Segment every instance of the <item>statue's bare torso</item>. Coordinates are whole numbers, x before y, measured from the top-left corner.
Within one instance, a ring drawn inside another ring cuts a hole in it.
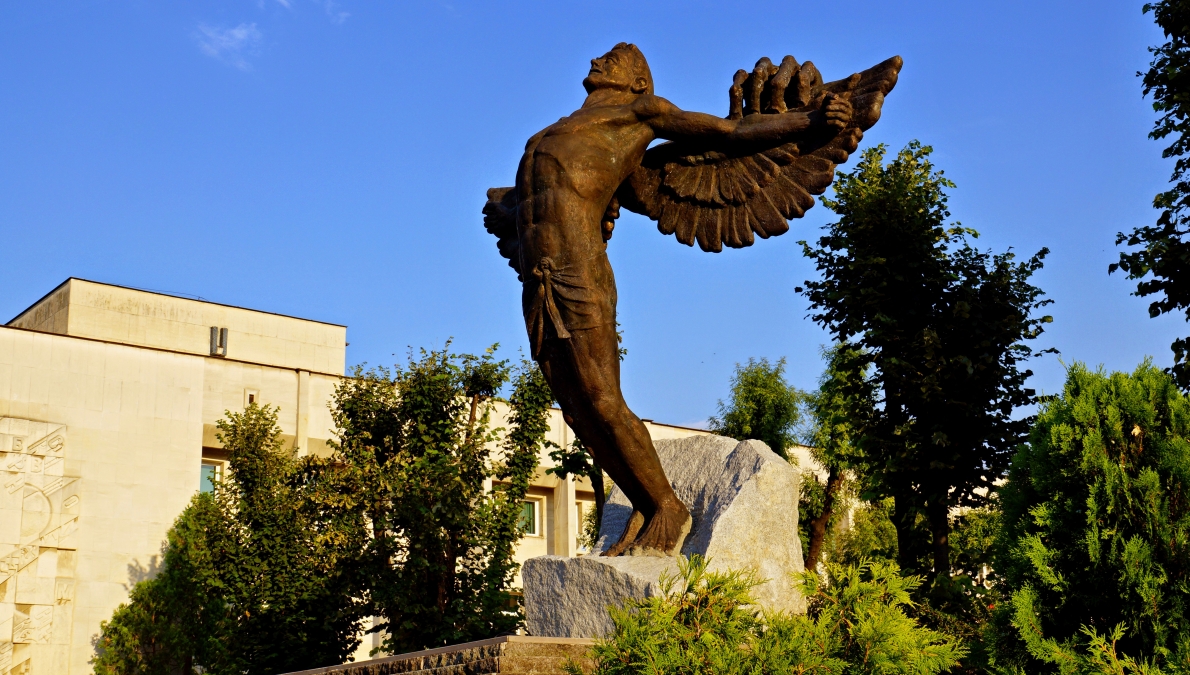
[[[522,263],[530,270],[542,256],[550,256],[565,264],[606,248],[599,223],[617,187],[639,164],[649,144],[655,137],[651,128],[639,120],[632,104],[582,108],[535,135],[528,143],[518,171],[517,180],[523,222],[519,222],[522,246]]]

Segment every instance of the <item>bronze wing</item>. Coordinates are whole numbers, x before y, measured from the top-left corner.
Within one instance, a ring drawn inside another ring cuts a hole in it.
[[[517,190],[513,187],[498,187],[487,190],[488,200],[483,209],[485,230],[498,238],[497,246],[501,255],[509,261],[509,265],[518,273],[518,280],[522,280],[520,264],[519,241],[517,227]]]
[[[898,56],[844,79],[825,84],[813,63],[799,64],[789,55],[778,68],[764,57],[752,72],[737,71],[731,90],[730,120],[750,115],[819,110],[827,94],[849,98],[853,108],[852,122],[844,129],[823,127],[807,131],[796,140],[776,146],[747,146],[688,141],[666,142],[647,151],[641,165],[619,188],[616,195],[620,205],[657,221],[659,231],[691,246],[696,240],[703,251],[720,252],[724,245],[735,249],[752,245],[755,235],[763,239],[787,232],[789,219],[801,217],[832,182],[836,165],[846,162],[864,134],[879,118],[884,97],[895,86],[902,61]]]

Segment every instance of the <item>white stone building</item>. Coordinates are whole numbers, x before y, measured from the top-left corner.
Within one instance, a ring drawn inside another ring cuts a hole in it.
[[[0,328],[0,585],[0,673],[88,674],[99,626],[126,597],[133,584],[155,573],[166,531],[207,477],[222,470],[226,455],[215,438],[216,423],[227,410],[240,411],[250,402],[277,406],[284,439],[301,454],[327,455],[333,433],[328,401],[344,370],[347,327],[71,278]],[[580,515],[594,504],[590,484],[544,474],[550,462],[545,456],[528,495],[527,512],[533,526],[518,547],[518,559],[545,554],[576,555]],[[645,422],[654,438],[684,437],[706,431]],[[572,437],[556,409],[552,415],[551,440],[565,446]],[[356,656],[367,657],[369,638]]]

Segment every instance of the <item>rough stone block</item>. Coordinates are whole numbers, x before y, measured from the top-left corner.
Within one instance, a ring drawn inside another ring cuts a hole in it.
[[[804,569],[798,530],[799,472],[759,441],[736,441],[725,437],[701,436],[692,438],[655,441],[655,447],[676,494],[691,511],[694,523],[681,551],[686,557],[697,553],[710,559],[711,569],[751,569],[767,582],[753,590],[759,606],[770,610],[804,612],[804,600],[793,587],[791,575]],[[526,630],[531,635],[565,637],[600,637],[612,629],[608,605],[622,606],[624,599],[659,595],[661,574],[677,575],[676,559],[649,557],[602,557],[596,554],[609,548],[621,534],[632,510],[627,498],[617,487],[609,497],[595,553],[579,558],[544,556],[527,560],[522,569],[526,607]]]

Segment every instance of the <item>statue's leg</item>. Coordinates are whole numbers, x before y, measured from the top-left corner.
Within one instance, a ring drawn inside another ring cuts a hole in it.
[[[690,525],[690,513],[673,492],[644,425],[627,406],[619,386],[619,351],[614,324],[572,331],[569,339],[548,339],[539,358],[547,378],[562,408],[573,421],[574,430],[601,466],[624,492],[634,506],[634,517],[630,519],[629,528],[608,554],[616,555],[627,549],[629,553],[671,555],[678,553]]]

